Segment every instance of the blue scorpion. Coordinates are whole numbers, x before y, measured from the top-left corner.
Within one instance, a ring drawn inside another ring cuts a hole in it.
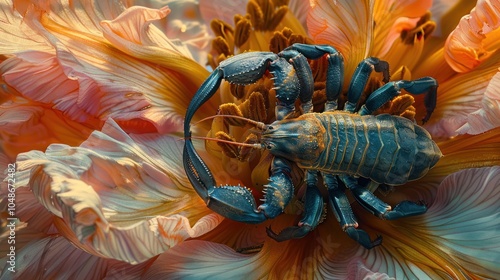
[[[369,191],[380,184],[399,185],[422,177],[435,165],[442,155],[438,147],[426,130],[406,118],[384,114],[375,116],[371,114],[400,93],[401,88],[412,94],[425,94],[424,102],[427,112],[423,122],[428,120],[436,104],[438,82],[430,76],[411,81],[402,80],[389,82],[388,63],[374,57],[367,58],[358,65],[349,86],[343,112],[337,109],[337,101],[342,90],[344,75],[343,56],[330,45],[316,45],[294,44],[277,54],[270,52],[250,52],[237,55],[222,62],[201,86],[188,106],[184,126],[185,143],[183,157],[186,174],[194,188],[210,209],[229,219],[247,223],[259,223],[276,217],[282,213],[294,195],[294,187],[290,176],[292,161],[305,170],[306,189],[303,216],[298,225],[289,227],[276,234],[269,226],[266,234],[278,242],[303,237],[321,223],[323,208],[323,198],[317,185],[321,175],[328,192],[329,204],[342,228],[350,237],[368,249],[381,244],[382,237],[371,240],[368,233],[359,228],[356,218],[340,181],[349,189],[357,202],[374,215],[389,220],[426,213],[427,208],[423,203],[404,201],[392,208]],[[241,186],[217,185],[211,172],[194,148],[191,137],[190,122],[201,105],[214,95],[223,79],[231,83],[246,85],[254,83],[267,72],[273,75],[277,101],[276,108],[276,121],[270,124],[258,123],[257,127],[261,129],[261,143],[254,144],[255,148],[267,150],[274,156],[270,168],[270,179],[264,190],[264,203],[258,206],[249,189]],[[323,113],[312,113],[313,75],[307,59],[315,60],[325,56],[328,61],[326,88],[327,101]],[[360,97],[373,71],[382,73],[385,84],[370,95],[360,109],[356,111]],[[289,118],[296,109],[294,103],[300,98],[303,114],[296,118]],[[370,179],[368,184],[361,182],[360,177]]]

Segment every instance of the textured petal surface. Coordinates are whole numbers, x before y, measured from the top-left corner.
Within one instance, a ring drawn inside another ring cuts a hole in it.
[[[438,102],[433,117],[425,127],[435,137],[451,137],[460,134],[479,134],[500,126],[500,75],[498,70],[500,66],[499,60],[500,54],[497,52],[473,71],[458,74],[440,84]]]
[[[127,10],[118,2],[97,3],[93,0],[74,1],[69,6],[53,1],[46,7],[28,8],[23,19],[12,23],[14,28],[23,28],[37,34],[33,39],[41,38],[50,51],[46,52],[37,51],[28,44],[15,45],[17,55],[2,63],[1,71],[6,79],[7,84],[29,99],[37,101],[61,111],[72,119],[88,123],[90,127],[98,129],[108,117],[112,117],[129,132],[139,132],[158,131],[165,133],[179,130],[182,124],[185,111],[191,97],[208,74],[207,70],[190,58],[189,52],[180,40],[170,40],[151,23],[167,16],[170,10],[164,9],[131,8]],[[8,53],[10,45],[6,45],[4,53]],[[34,79],[22,79],[28,74]],[[209,101],[207,107],[211,106]]]
[[[61,219],[55,221],[60,232],[86,251],[97,255],[133,263],[138,263],[146,260],[189,238],[198,236],[211,230],[221,221],[221,217],[211,213],[190,187],[182,169],[181,151],[182,143],[170,137],[146,135],[129,137],[114,122],[110,121],[105,126],[102,132],[95,132],[80,147],[74,148],[64,145],[51,145],[45,153],[34,151],[20,155],[18,160],[20,173],[29,172],[31,177],[30,186],[35,196],[45,208]],[[135,240],[142,240],[141,244],[137,244]]]
[[[19,153],[28,151],[33,149],[38,150],[44,150],[52,143],[66,143],[70,145],[78,145],[85,140],[92,131],[90,124],[83,124],[71,120],[59,111],[42,106],[37,102],[31,102],[23,98],[15,98],[16,102],[8,102],[0,105],[0,135],[2,138],[1,146],[10,160],[10,162],[14,162],[16,157]],[[33,141],[33,135],[36,135],[38,141]]]
[[[6,0],[0,0],[0,33],[2,36],[2,40],[0,40],[0,53],[5,54],[10,54],[28,49],[50,51],[52,48],[48,45],[43,37],[23,22],[23,18],[19,12],[13,8],[12,1]]]
[[[310,34],[315,43],[332,45],[344,56],[346,68],[346,76],[350,77],[359,61],[367,57],[372,46],[373,30],[372,26],[373,16],[373,1],[368,0],[355,2],[351,1],[338,1],[316,0],[311,2],[311,9],[307,19],[307,25]]]
[[[466,72],[471,70],[480,64],[483,60],[487,58],[492,51],[498,48],[498,41],[500,22],[499,18],[500,14],[500,1],[496,0],[489,1],[487,0],[479,0],[470,14],[463,17],[454,31],[450,35],[446,43],[445,53],[445,57],[447,61],[454,70],[458,72]]]
[[[34,275],[42,279],[136,279],[140,277],[144,270],[151,262],[146,262],[136,265],[132,265],[114,260],[102,258],[89,254],[76,247],[63,237],[51,236],[41,239],[32,241],[26,248],[17,252],[18,263],[16,265],[16,273],[14,274],[5,269],[2,273],[1,277],[7,279],[32,279]]]

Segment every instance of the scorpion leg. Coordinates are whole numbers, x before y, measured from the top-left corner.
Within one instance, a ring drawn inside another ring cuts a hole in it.
[[[325,111],[331,111],[336,109],[338,104],[336,104],[342,90],[344,77],[344,64],[342,55],[334,48],[328,45],[311,45],[296,43],[283,50],[279,55],[293,60],[289,62],[292,63],[297,71],[297,68],[294,57],[299,53],[301,57],[314,60],[319,59],[327,54],[328,64],[326,83],[326,91],[327,101],[325,105],[326,107]],[[314,81],[311,74],[311,80],[305,81],[306,85],[301,82],[301,86],[310,87],[310,92],[309,100],[311,99],[313,91]],[[311,73],[310,67],[306,61],[300,65],[308,70]]]
[[[426,94],[424,98],[424,103],[427,112],[425,117],[421,120],[425,123],[427,122],[435,108],[437,100],[437,91],[438,83],[434,78],[428,77],[424,77],[419,79],[411,81],[401,80],[388,83],[378,89],[371,94],[359,111],[359,115],[367,115],[372,113],[378,109],[387,102],[400,94],[401,89],[404,89],[410,93],[415,95],[420,94]]]
[[[367,210],[373,214],[383,219],[393,220],[394,219],[422,214],[426,212],[427,208],[424,204],[408,201],[404,201],[400,203],[393,209],[386,203],[382,201],[366,188],[358,184],[357,179],[343,174],[340,178],[341,178],[344,183],[350,190],[357,202],[363,206]]]
[[[302,219],[299,222],[297,226],[287,227],[278,234],[272,231],[270,227],[266,229],[269,237],[279,242],[291,239],[296,239],[304,237],[320,223],[323,211],[323,199],[321,194],[317,187],[318,178],[317,171],[313,170],[308,170],[306,174],[306,181],[307,187],[305,195],[304,212]]]
[[[329,174],[324,174],[324,180],[328,190],[330,203],[336,217],[343,229],[350,237],[360,243],[364,248],[370,249],[381,244],[382,242],[382,237],[378,236],[375,240],[371,240],[369,235],[363,230],[357,229],[358,225],[357,221],[353,213],[348,199],[344,191],[339,188],[336,176]]]
[[[274,218],[283,212],[285,208],[289,203],[294,193],[294,187],[290,176],[291,170],[291,166],[288,161],[279,157],[274,157],[271,166],[271,175],[269,179],[269,183],[265,185],[264,194],[264,203],[258,207],[258,211],[263,211],[268,218]]]
[[[355,112],[357,104],[366,85],[369,79],[370,75],[373,71],[380,72],[384,75],[383,82],[387,83],[390,77],[389,72],[389,64],[385,61],[379,59],[375,57],[369,57],[359,63],[352,77],[348,92],[344,110],[350,112]]]

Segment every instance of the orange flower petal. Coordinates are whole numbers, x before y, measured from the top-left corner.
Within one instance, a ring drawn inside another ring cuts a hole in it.
[[[355,2],[345,0],[336,1],[316,0],[311,2],[311,9],[307,19],[307,24],[309,32],[313,40],[318,44],[328,44],[334,46],[344,57],[346,69],[345,70],[346,77],[351,77],[354,70],[358,63],[369,55],[370,50],[372,46],[373,32],[372,28],[373,18],[373,1],[359,1]]]
[[[0,135],[2,139],[0,143],[1,147],[10,160],[10,162],[14,162],[16,156],[20,153],[32,150],[44,150],[52,143],[66,143],[70,145],[78,145],[85,140],[93,129],[88,126],[69,119],[61,112],[50,108],[46,108],[35,102],[19,99],[19,104],[10,102],[0,105],[0,127],[1,125]],[[33,141],[33,135],[36,135],[36,141]]]
[[[463,17],[454,31],[450,35],[447,40],[445,47],[445,59],[454,70],[458,72],[466,72],[472,70],[488,57],[490,53],[494,49],[489,49],[485,43],[490,33],[495,33],[494,41],[498,41],[498,32],[493,32],[500,27],[500,1],[496,0],[492,1],[488,1],[480,0],[470,14]]]

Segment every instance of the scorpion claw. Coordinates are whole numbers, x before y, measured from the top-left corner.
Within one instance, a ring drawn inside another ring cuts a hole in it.
[[[206,165],[196,152],[190,138],[185,143],[183,158],[184,158],[184,166],[189,180],[200,197],[204,200],[208,207],[217,213],[227,218],[241,222],[252,223],[260,223],[267,219],[263,211],[259,211],[256,207],[256,203],[251,191],[244,187],[238,186],[229,186],[229,185],[217,187],[212,174]]]
[[[365,231],[360,229],[356,229],[355,227],[350,226],[345,229],[345,231],[351,238],[355,240],[360,244],[367,249],[370,249],[377,246],[381,245],[382,241],[382,236],[377,236],[377,238],[372,241],[369,236]]]
[[[398,219],[398,218],[411,216],[418,215],[425,213],[427,210],[427,206],[420,201],[416,203],[411,201],[402,201],[402,202],[395,206],[393,210],[391,211],[386,212],[382,217],[388,220]]]
[[[308,225],[304,225],[300,226],[297,226],[287,227],[277,234],[271,228],[271,227],[266,228],[266,231],[269,237],[273,239],[278,242],[281,242],[286,241],[292,239],[298,239],[302,238],[308,234],[312,229],[312,227]]]

